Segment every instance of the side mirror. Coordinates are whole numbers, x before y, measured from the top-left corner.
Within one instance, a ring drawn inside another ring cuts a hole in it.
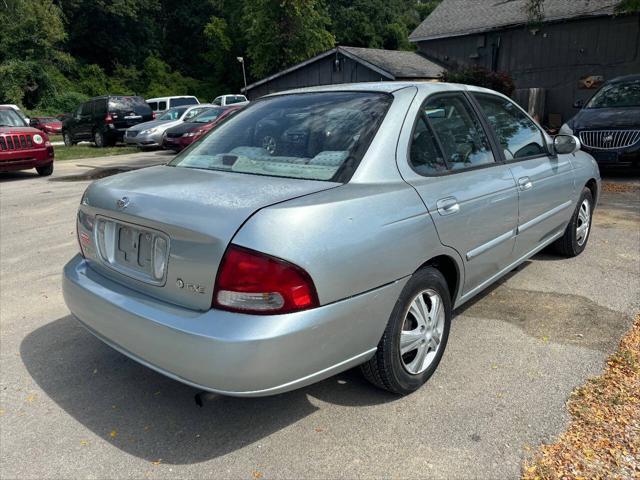
[[[584,108],[583,107],[584,104],[582,100],[576,100],[573,104],[573,108],[578,109]]]
[[[574,153],[579,150],[580,150],[581,146],[580,140],[576,136],[570,135],[556,135],[553,140],[553,145],[555,153],[560,154],[570,154]]]

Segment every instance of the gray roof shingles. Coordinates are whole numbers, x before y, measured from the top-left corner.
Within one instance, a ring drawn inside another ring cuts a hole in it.
[[[418,41],[444,37],[466,35],[511,26],[526,24],[528,20],[526,9],[526,0],[445,0],[410,34],[409,41]],[[600,15],[613,15],[614,7],[620,0],[544,0],[544,21],[553,21],[564,20],[578,17]]]
[[[372,64],[393,75],[396,79],[401,78],[436,78],[443,72],[443,68],[416,53],[408,51],[399,51],[356,47],[340,46],[339,50]]]

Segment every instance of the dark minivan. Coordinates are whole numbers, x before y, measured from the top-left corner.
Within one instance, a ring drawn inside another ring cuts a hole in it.
[[[81,104],[76,110],[74,114],[64,120],[62,132],[65,145],[70,146],[82,140],[89,140],[94,142],[97,147],[111,146],[117,142],[123,140],[126,129],[137,124],[153,120],[152,110],[141,96],[102,96],[93,98]]]
[[[601,167],[640,167],[640,75],[635,74],[616,78],[605,83],[583,107],[582,102],[576,102],[575,107],[581,109],[575,116],[562,126],[560,133],[578,136],[582,144],[582,149],[592,155]]]

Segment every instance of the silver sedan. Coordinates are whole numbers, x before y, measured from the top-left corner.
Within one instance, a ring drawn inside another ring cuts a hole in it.
[[[176,126],[193,118],[206,110],[215,107],[211,104],[195,104],[197,105],[184,106],[171,108],[152,121],[141,123],[129,128],[125,131],[124,140],[127,145],[141,147],[161,147],[164,133],[170,128]]]
[[[573,136],[550,137],[518,106],[501,94],[485,89],[448,83],[380,83],[314,87],[261,98],[216,128],[168,164],[113,176],[92,183],[82,197],[77,224],[80,253],[64,267],[63,288],[66,302],[74,316],[96,336],[129,357],[172,378],[204,390],[235,396],[262,396],[299,388],[358,365],[374,385],[402,395],[415,391],[434,373],[445,351],[453,311],[547,245],[568,258],[582,253],[588,242],[593,211],[601,187],[598,167]]]

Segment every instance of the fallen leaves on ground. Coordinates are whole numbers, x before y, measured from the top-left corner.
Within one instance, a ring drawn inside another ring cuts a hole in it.
[[[640,189],[640,186],[626,183],[603,182],[602,186],[602,190],[606,192],[610,192],[619,193],[635,191]]]
[[[640,315],[637,315],[633,326],[621,341],[618,350],[608,358],[606,368],[603,374],[590,380],[572,393],[567,405],[571,418],[569,428],[552,444],[541,446],[531,461],[525,463],[522,476],[524,480],[545,479],[621,479],[640,478]]]

